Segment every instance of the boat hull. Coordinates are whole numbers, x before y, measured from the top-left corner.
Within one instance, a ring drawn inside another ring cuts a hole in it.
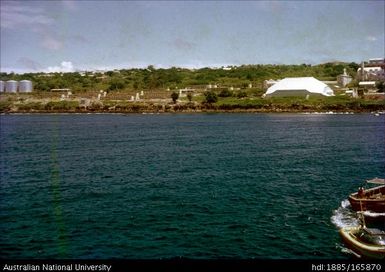
[[[385,229],[385,213],[374,213],[367,211],[363,211],[365,212],[359,212],[359,213],[362,219],[363,217],[363,223],[365,223],[365,225],[369,227],[373,227],[381,229]]]
[[[359,230],[359,226],[354,228],[342,228],[339,232],[341,237],[343,241],[346,246],[357,254],[364,258],[375,259],[385,259],[385,246],[381,246],[368,244],[360,241],[358,239],[355,235]]]
[[[385,186],[379,186],[377,187],[365,190],[362,195],[359,195],[359,193],[354,193],[349,196],[349,201],[353,210],[358,211],[371,211],[381,213],[385,212]]]

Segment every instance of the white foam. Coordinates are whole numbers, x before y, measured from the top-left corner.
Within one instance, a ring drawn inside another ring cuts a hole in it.
[[[341,252],[354,255],[355,256],[358,258],[359,258],[363,257],[352,250],[347,248],[343,248],[342,247]]]
[[[362,212],[362,213],[367,216],[374,217],[385,216],[385,213],[377,213],[370,211],[366,211]]]
[[[341,206],[336,210],[333,211],[333,215],[331,217],[331,222],[339,228],[352,227],[360,226],[359,225],[359,220],[357,217],[356,213],[351,210],[350,207],[349,201],[346,199],[341,202]]]
[[[348,199],[346,199],[341,202],[341,207],[344,208],[348,208],[350,205],[350,203]]]

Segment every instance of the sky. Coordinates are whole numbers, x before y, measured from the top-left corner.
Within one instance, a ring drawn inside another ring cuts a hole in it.
[[[317,64],[334,61],[357,62],[385,56],[385,44],[384,25],[385,1],[231,1],[227,0],[217,1],[75,1],[6,1],[0,0],[0,14],[1,72],[67,72],[83,70],[106,70],[130,68],[142,68],[152,64],[157,68],[179,67],[194,68],[249,64]]]

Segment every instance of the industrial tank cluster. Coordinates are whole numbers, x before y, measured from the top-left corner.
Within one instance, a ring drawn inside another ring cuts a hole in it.
[[[22,80],[18,82],[18,81],[13,80],[9,80],[5,82],[4,81],[0,81],[0,92],[4,92],[15,93],[18,91],[18,92],[25,93],[32,92],[33,90],[32,81],[28,80]]]

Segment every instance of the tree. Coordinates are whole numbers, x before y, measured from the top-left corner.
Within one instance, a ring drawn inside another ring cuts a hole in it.
[[[205,97],[205,102],[210,104],[212,103],[216,103],[218,101],[218,97],[216,93],[212,91],[207,91],[204,93]]]
[[[176,103],[177,99],[179,98],[179,94],[177,92],[173,92],[171,95],[171,97],[174,103]]]
[[[39,77],[38,80],[35,81],[34,88],[39,91],[48,91],[50,90],[50,86],[48,85],[47,81],[43,80],[42,81]]]
[[[229,97],[233,95],[233,94],[230,90],[226,89],[225,89],[221,91],[218,96],[221,97]]]
[[[191,102],[192,100],[192,93],[190,92],[188,92],[187,97],[188,101]]]
[[[112,78],[110,81],[110,85],[108,89],[110,90],[114,90],[123,89],[125,86],[125,81],[123,79],[119,78]]]
[[[247,97],[247,93],[243,91],[242,91],[238,93],[237,96],[238,98],[242,98]]]
[[[356,71],[357,71],[357,70],[360,66],[360,65],[354,62],[349,63],[348,66],[352,69],[350,70]]]
[[[81,80],[82,84],[82,86],[84,89],[91,88],[93,87],[93,83],[95,83],[90,79],[85,77],[85,78]]]
[[[359,85],[359,84],[358,80],[352,80],[351,82],[347,84],[347,87],[350,88],[358,87]]]
[[[382,81],[380,81],[376,83],[376,86],[378,90],[377,92],[381,92],[381,93],[385,92],[385,83]]]

